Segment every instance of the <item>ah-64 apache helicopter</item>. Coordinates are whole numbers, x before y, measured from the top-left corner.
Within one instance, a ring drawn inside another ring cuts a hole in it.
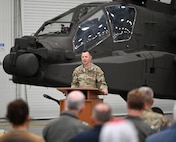
[[[118,94],[125,98],[128,91],[134,88],[144,85],[152,87],[155,93],[155,98],[165,98],[176,99],[176,15],[176,0],[172,0],[170,4],[162,3],[159,1],[148,0],[144,1],[132,0],[130,2],[122,1],[88,3],[82,4],[52,19],[45,22],[33,36],[23,36],[25,37],[15,39],[15,45],[11,49],[10,53],[4,58],[3,65],[5,72],[12,75],[15,83],[54,87],[66,87],[70,86],[72,78],[72,73],[75,67],[81,64],[80,57],[82,50],[89,49],[93,56],[93,62],[98,65],[103,69],[109,89],[109,93]]]

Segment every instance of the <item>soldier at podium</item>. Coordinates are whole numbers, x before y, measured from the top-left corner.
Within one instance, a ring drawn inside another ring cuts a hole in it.
[[[92,56],[88,50],[84,50],[81,55],[82,64],[80,66],[76,67],[72,74],[72,79],[71,88],[83,88],[88,87],[97,88],[102,91],[104,95],[107,95],[108,93],[108,89],[107,84],[105,80],[104,73],[100,67],[92,63]]]

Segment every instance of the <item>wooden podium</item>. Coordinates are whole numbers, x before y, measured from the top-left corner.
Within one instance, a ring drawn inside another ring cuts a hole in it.
[[[62,92],[67,96],[69,93],[70,92],[76,90],[82,91],[85,95],[86,98],[85,103],[85,107],[84,109],[79,116],[79,119],[88,123],[89,125],[93,126],[93,123],[91,119],[92,110],[94,106],[98,103],[103,102],[103,99],[99,99],[98,96],[98,95],[102,95],[103,94],[99,89],[95,88],[76,88],[65,87],[61,88],[58,88],[56,89]],[[64,106],[65,99],[61,100],[60,101],[60,112],[64,110],[65,104]]]

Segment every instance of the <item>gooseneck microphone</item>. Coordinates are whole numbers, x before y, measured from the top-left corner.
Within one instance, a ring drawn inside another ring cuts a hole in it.
[[[48,99],[52,100],[56,102],[60,105],[60,101],[54,98],[53,98],[50,96],[46,94],[43,94],[43,98],[44,97]]]

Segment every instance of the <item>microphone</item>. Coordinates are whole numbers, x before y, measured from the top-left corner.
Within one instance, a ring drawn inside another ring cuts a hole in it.
[[[50,96],[46,94],[43,94],[43,98],[44,97],[48,99],[52,100],[56,102],[60,105],[60,101],[54,98],[53,98]]]

